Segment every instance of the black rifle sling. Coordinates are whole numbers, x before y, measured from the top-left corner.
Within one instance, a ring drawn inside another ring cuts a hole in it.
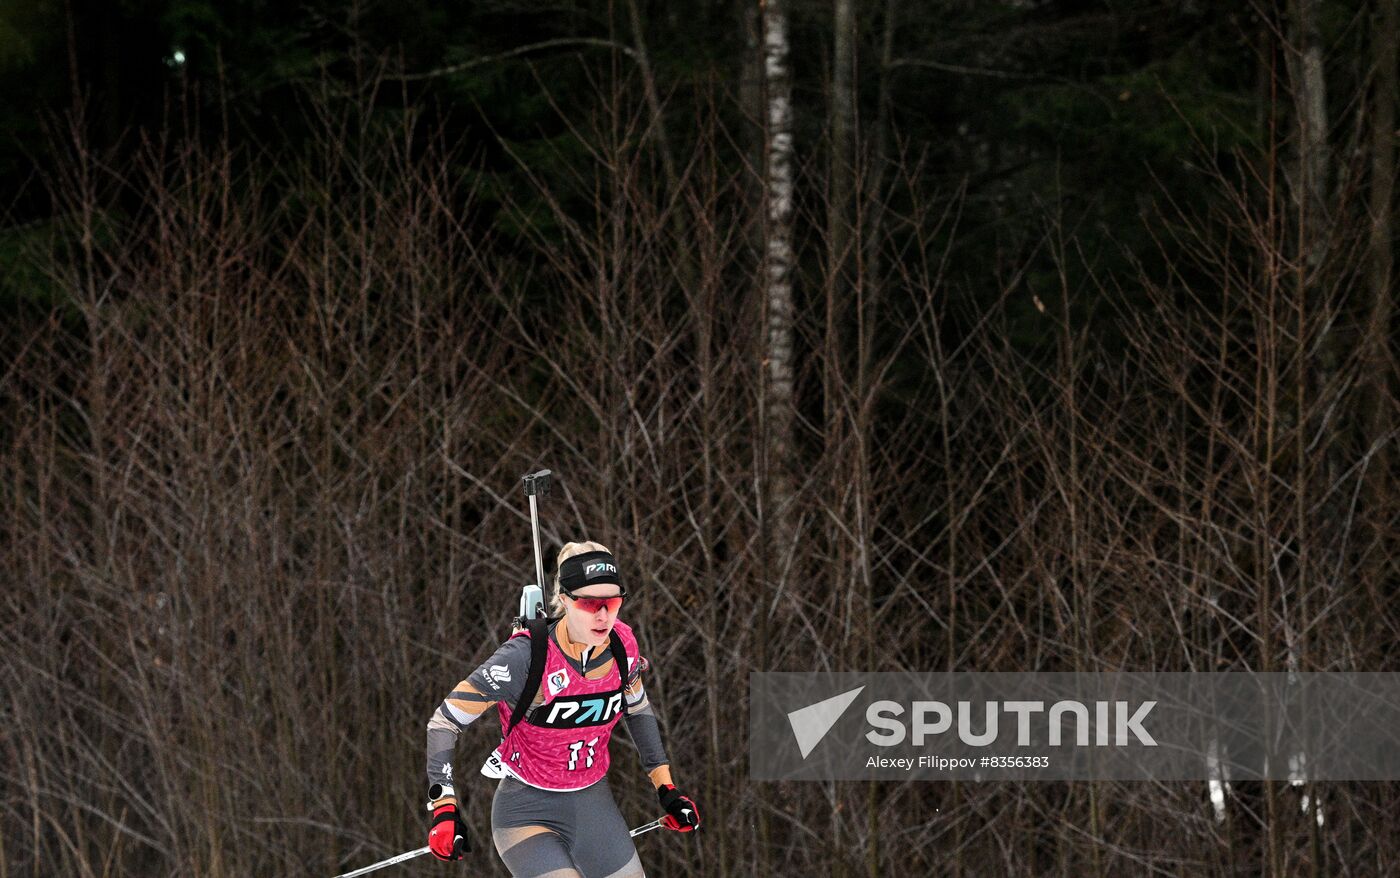
[[[505,736],[506,738],[525,716],[531,706],[542,680],[545,668],[550,625],[553,620],[547,617],[538,617],[525,622],[531,644],[531,658],[524,689],[513,710]]]
[[[622,714],[624,718],[628,715],[626,696],[629,670],[625,649],[617,632],[613,630],[610,634],[610,650],[619,673],[620,683],[622,694]]]
[[[531,643],[531,659],[524,690],[513,709],[505,737],[523,720],[531,705],[542,681],[545,667],[551,619],[542,617],[528,620],[526,624]],[[626,699],[627,679],[629,670],[625,649],[617,632],[610,632],[609,648],[619,672],[623,716],[628,715]]]

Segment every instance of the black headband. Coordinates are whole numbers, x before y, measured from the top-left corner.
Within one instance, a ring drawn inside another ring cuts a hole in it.
[[[596,584],[617,584],[621,590],[621,594],[626,594],[626,589],[622,585],[617,565],[611,553],[604,551],[591,551],[567,558],[559,566],[559,583],[562,591],[569,593],[586,586]]]

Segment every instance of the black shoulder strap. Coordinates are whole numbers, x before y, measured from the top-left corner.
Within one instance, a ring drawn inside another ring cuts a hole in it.
[[[626,692],[628,685],[629,668],[625,648],[617,632],[613,630],[610,634],[610,650],[619,673],[622,696],[622,711],[624,719],[628,714]]]
[[[538,617],[525,622],[531,644],[531,655],[529,669],[522,694],[514,706],[507,730],[504,737],[508,737],[515,727],[521,722],[531,706],[542,680],[545,667],[550,624],[552,620],[547,617]]]

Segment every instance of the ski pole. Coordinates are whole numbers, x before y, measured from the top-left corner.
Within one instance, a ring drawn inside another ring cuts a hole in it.
[[[335,878],[353,878],[430,853],[430,847],[425,847],[407,852],[360,869],[337,876]],[[663,818],[661,818],[633,829],[628,833],[631,838],[658,828],[663,825]]]
[[[663,823],[664,818],[660,818],[656,820],[633,829],[629,832],[629,836],[634,837],[661,827]]]
[[[426,847],[407,852],[366,867],[336,876],[336,878],[353,878],[392,865],[429,853],[432,849]]]

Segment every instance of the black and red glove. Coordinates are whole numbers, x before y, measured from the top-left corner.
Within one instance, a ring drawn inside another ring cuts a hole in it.
[[[678,791],[673,785],[666,784],[658,788],[658,797],[661,805],[667,812],[667,816],[662,819],[662,824],[665,828],[682,832],[697,830],[700,826],[700,819],[697,808],[693,800]]]
[[[448,861],[460,859],[471,850],[466,828],[454,804],[444,804],[434,810],[429,833],[429,847],[436,859]]]

